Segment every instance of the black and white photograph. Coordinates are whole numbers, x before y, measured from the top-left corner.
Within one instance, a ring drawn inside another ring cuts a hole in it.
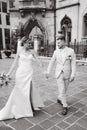
[[[87,130],[87,0],[0,0],[0,130]]]

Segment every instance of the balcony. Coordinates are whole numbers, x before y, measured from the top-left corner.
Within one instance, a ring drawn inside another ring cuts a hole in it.
[[[19,5],[19,10],[26,11],[30,12],[29,11],[31,12],[32,11],[42,11],[46,9],[46,0],[32,0],[34,1],[30,0],[21,0],[19,1],[20,5],[19,3],[20,7]]]

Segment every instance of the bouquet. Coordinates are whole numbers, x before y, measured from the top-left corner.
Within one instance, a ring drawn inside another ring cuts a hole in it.
[[[6,85],[7,86],[9,82],[9,81],[11,78],[4,73],[1,73],[0,76],[0,87]]]

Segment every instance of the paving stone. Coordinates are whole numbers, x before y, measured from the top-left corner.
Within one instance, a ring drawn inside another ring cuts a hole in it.
[[[73,105],[73,107],[80,108],[84,107],[86,105],[81,104],[83,103],[78,102],[77,103]]]
[[[84,107],[79,110],[83,112],[86,113],[87,113],[87,106]]]
[[[86,84],[85,83],[80,86],[78,87],[83,90],[87,88]],[[83,82],[82,80],[81,82]],[[83,77],[83,79],[84,79],[84,78]]]
[[[81,92],[74,95],[74,96],[79,99],[81,99],[85,97],[87,97],[87,95],[84,93]]]
[[[36,115],[32,118],[27,118],[27,120],[28,120],[35,124],[39,123],[49,118],[50,117],[47,113],[40,111],[36,111],[35,114]]]
[[[68,89],[67,94],[68,96],[71,96],[72,95],[72,96],[77,93],[81,91],[81,89],[74,86],[74,89],[73,86],[71,86],[71,84],[70,84],[70,88]],[[72,88],[71,88],[72,87]]]
[[[0,130],[14,130],[14,129],[8,126],[2,125],[0,126]]]
[[[85,113],[84,113],[80,111],[77,112],[73,114],[73,115],[80,118],[83,116],[84,116]]]
[[[3,124],[3,121],[0,121],[0,126],[4,125]]]
[[[17,130],[25,130],[33,126],[33,124],[23,118],[23,119],[16,120],[16,121],[10,124],[11,126]]]
[[[71,115],[71,116],[64,120],[65,121],[71,124],[75,123],[76,121],[77,119],[78,121],[78,117]]]
[[[51,121],[55,123],[57,123],[61,121],[63,119],[65,119],[63,117],[57,114],[48,119]]]
[[[83,127],[87,129],[87,115],[83,117],[77,121],[78,124]]]
[[[69,106],[74,104],[80,99],[75,98],[74,95],[73,96],[69,96],[67,99],[68,104]]]
[[[44,129],[48,129],[53,126],[54,126],[54,123],[53,122],[49,120],[47,120],[43,121],[41,124],[40,122],[40,126],[44,128]]]
[[[58,124],[56,125],[60,127],[60,128],[65,129],[70,126],[69,124],[63,121],[62,121]]]
[[[46,130],[44,129],[38,125],[35,125],[35,126],[29,129],[26,130]]]
[[[84,128],[76,124],[73,125],[67,129],[65,130],[87,130],[87,129]]]
[[[87,89],[83,90],[82,92],[87,94]]]
[[[50,106],[45,108],[44,111],[46,111],[48,114],[53,115],[59,112],[60,110],[61,112],[61,106],[59,104],[55,103],[56,104],[50,105]]]
[[[4,123],[6,124],[10,124],[16,120],[14,119],[7,119],[9,120],[5,120]]]
[[[85,105],[87,106],[87,98],[83,98],[80,102]]]
[[[54,103],[53,101],[49,100],[48,100],[44,102],[45,106],[48,106]]]
[[[61,129],[55,126],[50,129],[48,130],[61,130]]]

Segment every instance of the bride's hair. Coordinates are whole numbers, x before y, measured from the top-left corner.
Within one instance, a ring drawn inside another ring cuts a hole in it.
[[[21,43],[21,46],[25,46],[24,45],[28,39],[29,38],[25,36]]]

